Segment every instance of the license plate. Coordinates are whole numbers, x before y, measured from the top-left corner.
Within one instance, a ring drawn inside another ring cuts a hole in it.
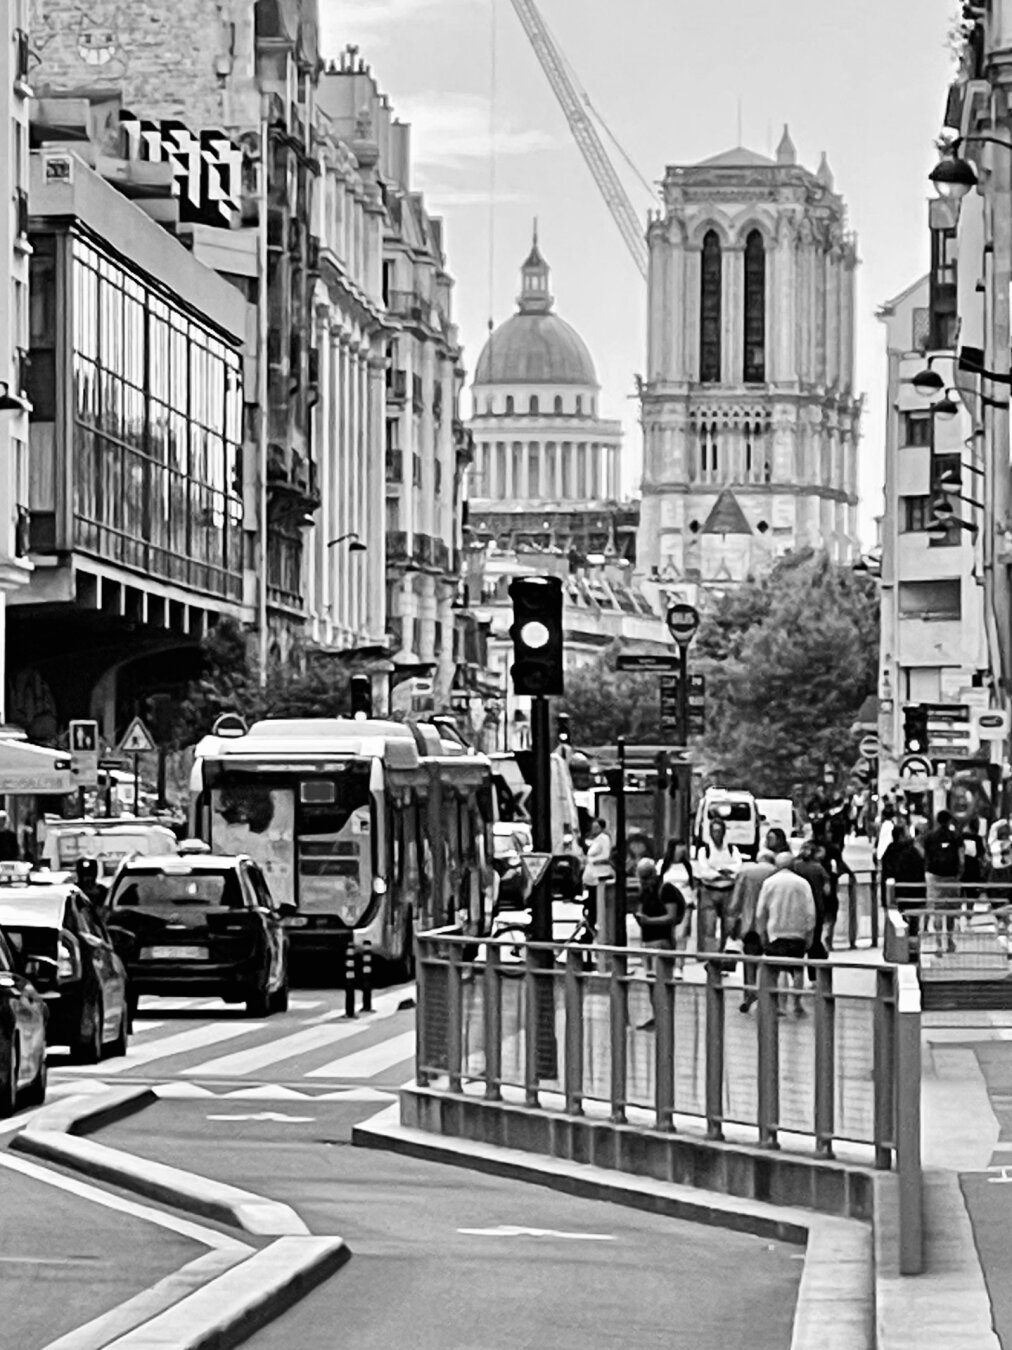
[[[284,920],[284,927],[305,927],[309,924],[307,917],[303,915],[298,915]]]
[[[166,960],[209,960],[209,954],[206,948],[194,946],[176,946],[156,946],[142,950],[142,959]]]

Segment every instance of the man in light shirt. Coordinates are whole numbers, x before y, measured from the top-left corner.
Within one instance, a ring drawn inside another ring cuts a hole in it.
[[[710,838],[697,847],[693,870],[699,886],[699,900],[697,950],[710,952],[722,950],[728,935],[729,911],[735,880],[742,866],[741,856],[734,845],[725,843],[726,825],[718,816],[710,821],[709,832]]]
[[[756,925],[768,956],[784,959],[803,960],[809,951],[816,930],[817,912],[810,884],[794,870],[794,858],[790,852],[778,854],[775,859],[776,870],[762,885],[757,906]],[[804,966],[780,968],[794,988],[794,1011],[797,1018],[806,1016],[801,997],[804,979]],[[780,998],[779,1015],[785,1013],[791,1000],[788,983],[788,994]]]

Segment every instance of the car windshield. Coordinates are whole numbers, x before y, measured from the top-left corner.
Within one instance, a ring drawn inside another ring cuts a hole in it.
[[[145,910],[177,909],[184,906],[219,907],[235,909],[243,907],[243,897],[237,874],[233,871],[208,871],[180,873],[130,871],[124,876],[111,902],[113,908]]]
[[[709,815],[711,819],[720,819],[726,821],[749,822],[753,819],[750,805],[745,802],[722,802],[712,805],[709,809]]]

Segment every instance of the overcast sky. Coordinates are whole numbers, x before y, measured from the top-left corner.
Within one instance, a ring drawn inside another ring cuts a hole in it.
[[[824,149],[859,236],[857,388],[867,396],[861,450],[862,536],[870,544],[881,505],[884,410],[884,331],[874,311],[928,269],[927,184],[953,62],[947,39],[956,0],[709,0],[539,0],[539,8],[596,110],[648,184],[659,181],[667,164],[696,162],[738,143],[739,102],[744,144],[770,154],[788,122],[802,163],[814,170]],[[446,239],[467,368],[472,371],[491,316],[499,323],[511,313],[535,215],[559,313],[580,331],[596,360],[604,414],[625,421],[627,487],[638,487],[640,443],[632,376],[645,368],[645,286],[583,161],[510,0],[320,0],[324,55],[335,57],[348,42],[358,45],[401,119],[412,122],[413,187],[425,191],[428,209],[446,219]],[[644,219],[652,197],[605,136],[630,198]]]

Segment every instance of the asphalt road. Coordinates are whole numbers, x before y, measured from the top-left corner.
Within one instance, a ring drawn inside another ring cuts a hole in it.
[[[62,1335],[113,1308],[204,1253],[204,1247],[136,1217],[103,1206],[0,1164],[0,1350],[40,1350]]]
[[[376,1111],[375,1104],[300,1100],[263,1102],[219,1099],[168,1101],[101,1131],[102,1141],[292,1203],[314,1233],[342,1235],[355,1253],[349,1267],[247,1343],[254,1350],[375,1350],[521,1350],[525,1347],[582,1350],[684,1346],[699,1350],[787,1350],[803,1256],[799,1248],[560,1194],[539,1187],[350,1146],[351,1125]]]

